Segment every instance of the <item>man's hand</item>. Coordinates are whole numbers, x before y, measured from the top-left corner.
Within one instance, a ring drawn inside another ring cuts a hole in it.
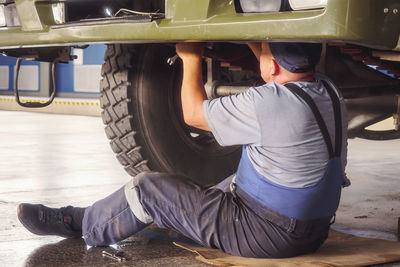
[[[179,57],[185,62],[185,61],[194,60],[201,60],[204,50],[204,45],[201,43],[178,43],[176,46],[176,51]]]
[[[211,131],[206,121],[202,111],[202,107],[203,101],[207,99],[203,82],[202,73],[202,57],[204,48],[202,43],[178,43],[176,46],[176,52],[183,62],[183,78],[181,92],[181,97],[183,117],[186,124],[204,130]]]

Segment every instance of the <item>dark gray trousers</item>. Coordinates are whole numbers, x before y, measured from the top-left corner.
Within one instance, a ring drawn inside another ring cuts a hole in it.
[[[312,252],[318,249],[328,236],[330,218],[325,219],[303,222],[288,218],[270,210],[253,199],[239,188],[227,192],[217,188],[203,188],[190,182],[184,177],[162,173],[146,173],[134,177],[140,203],[144,209],[159,227],[172,229],[205,246],[219,249],[230,254],[248,257],[289,257]],[[122,188],[113,194],[86,209],[83,224],[83,232],[86,242],[90,245],[105,245],[114,243],[127,237],[142,229],[146,226],[136,218],[129,207]]]

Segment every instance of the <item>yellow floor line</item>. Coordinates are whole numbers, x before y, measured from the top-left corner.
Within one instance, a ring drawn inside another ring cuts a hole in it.
[[[100,103],[98,102],[92,102],[81,100],[74,101],[72,100],[55,100],[51,103],[53,104],[64,105],[70,105],[89,106],[100,106]],[[16,102],[15,98],[1,97],[0,96],[0,101],[15,102]],[[44,100],[22,100],[21,102],[25,103],[28,102],[37,102],[44,103],[48,101]]]

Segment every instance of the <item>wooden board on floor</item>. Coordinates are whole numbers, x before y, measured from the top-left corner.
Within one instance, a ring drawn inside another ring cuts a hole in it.
[[[182,243],[174,243],[178,246],[191,251],[197,254],[197,259],[203,262],[217,266],[259,266],[282,267],[335,266],[362,266],[400,261],[400,242],[396,242],[376,239],[356,237],[352,235],[341,233],[331,230],[328,239],[320,249],[315,253],[291,258],[279,259],[270,259],[248,258],[229,255],[218,250],[203,247],[193,246]]]

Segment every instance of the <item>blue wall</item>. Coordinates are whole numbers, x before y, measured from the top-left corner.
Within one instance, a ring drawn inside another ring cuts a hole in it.
[[[57,69],[57,91],[61,93],[73,93],[74,91],[74,64],[71,60],[68,64],[58,64]],[[102,65],[104,61],[104,54],[106,50],[106,45],[92,45],[87,48],[83,50],[83,65]],[[75,92],[78,94],[86,92]],[[74,48],[72,48],[72,53]],[[89,91],[85,93],[90,93]]]
[[[13,57],[10,57],[4,56],[0,54],[0,66],[8,66],[9,72],[9,76],[8,74],[9,80],[9,87],[7,90],[1,89],[0,88],[0,92],[8,91],[9,92],[13,92],[14,90],[14,69],[17,59]],[[21,62],[21,66],[28,65],[34,65],[38,66],[39,72],[40,74],[40,66],[39,62],[35,61],[31,61],[25,60]],[[31,91],[35,92],[37,90],[24,90],[24,88],[20,88],[21,91]],[[40,79],[39,81],[39,89],[40,87]]]
[[[67,64],[59,63],[57,67],[57,91],[58,93],[93,94],[99,94],[92,92],[85,92],[81,90],[79,92],[75,92],[74,87],[74,72],[75,64],[71,61]],[[104,54],[106,49],[106,45],[92,45],[87,48],[83,50],[83,65],[101,65],[103,62]],[[16,62],[16,58],[0,55],[0,66],[9,66],[9,86],[8,90],[0,90],[0,92],[12,92],[14,87],[14,83],[13,79],[14,75],[14,67]],[[35,61],[28,61],[24,60],[21,65],[37,65],[40,73],[40,66],[39,62]],[[40,87],[40,79],[39,81],[39,89]],[[20,91],[24,91],[22,87]],[[87,78],[93,78],[92,76]]]

